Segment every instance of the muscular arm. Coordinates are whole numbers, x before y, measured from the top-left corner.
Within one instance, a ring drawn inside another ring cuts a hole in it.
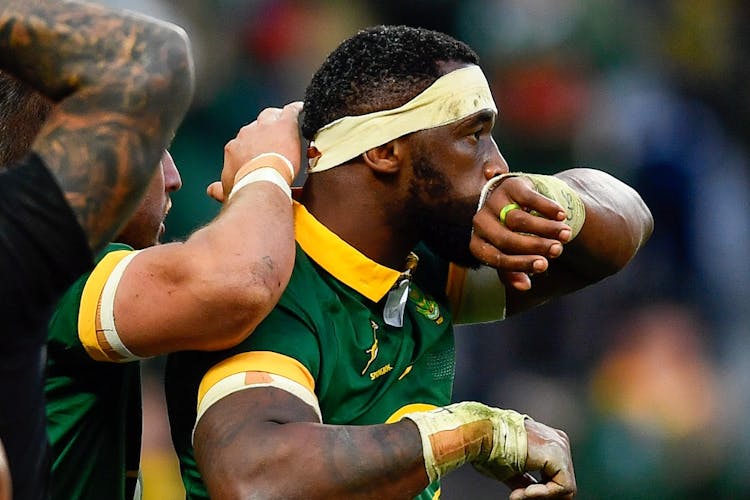
[[[139,199],[155,171],[161,154],[171,138],[191,99],[193,82],[192,62],[185,34],[179,28],[137,15],[115,12],[96,5],[83,3],[15,0],[0,10],[0,67],[22,79],[58,103],[31,148],[43,159],[60,184],[81,225],[87,233],[91,248],[97,250],[110,240],[137,205]]]
[[[131,351],[141,356],[150,356],[187,349],[210,350],[226,348],[236,344],[251,332],[277,301],[289,279],[294,259],[294,239],[290,201],[277,187],[269,183],[257,183],[239,191],[226,208],[212,223],[195,233],[184,243],[174,243],[149,248],[137,255],[127,267],[118,287],[114,306],[118,335]]]
[[[256,387],[231,394],[215,403],[200,417],[194,436],[196,461],[211,498],[372,498],[411,499],[433,481],[470,462],[482,473],[497,480],[504,481],[513,489],[510,499],[570,499],[575,495],[576,487],[568,440],[565,434],[512,411],[493,408],[474,402],[457,403],[428,412],[410,413],[394,424],[350,426],[320,424],[315,409],[280,388]],[[536,485],[520,479],[518,472],[540,470],[544,481]]]
[[[235,192],[216,219],[190,237],[187,241],[148,248],[137,255],[125,269],[115,295],[114,314],[118,336],[131,352],[141,356],[151,356],[182,350],[213,350],[231,347],[244,339],[271,310],[289,281],[294,261],[295,246],[291,200],[278,185],[264,181],[250,183]],[[268,108],[262,111],[256,120],[242,128],[234,139],[226,145],[222,176],[229,191],[239,170],[276,163],[279,182],[291,184],[294,176],[279,158],[263,159],[263,154],[273,152],[288,158],[295,174],[300,167],[298,118],[302,103],[290,103],[282,109]]]
[[[249,498],[254,495],[261,498],[348,499],[370,498],[411,499],[429,484],[424,465],[420,435],[416,426],[407,419],[390,425],[344,426],[320,424],[312,408],[285,391],[274,388],[253,388],[229,395],[211,406],[199,421],[194,438],[197,463],[212,499]]]
[[[507,300],[508,314],[514,314],[539,304],[553,297],[558,296],[583,288],[619,271],[632,259],[638,250],[649,238],[653,229],[653,219],[649,210],[637,192],[612,176],[601,171],[590,169],[571,169],[555,175],[574,189],[582,199],[586,208],[586,219],[581,231],[573,241],[565,245],[561,257],[549,259],[549,267],[546,272],[531,276],[532,288],[525,293],[511,288],[507,289]]]

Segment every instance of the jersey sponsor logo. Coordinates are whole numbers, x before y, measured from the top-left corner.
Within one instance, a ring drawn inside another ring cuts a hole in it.
[[[371,373],[370,374],[370,380],[374,380],[390,372],[393,368],[390,364],[386,364],[386,365],[375,371]]]
[[[440,308],[437,302],[423,294],[419,289],[412,288],[409,294],[409,298],[415,305],[416,311],[431,321],[435,321],[438,325],[443,323],[444,319],[441,314]]]

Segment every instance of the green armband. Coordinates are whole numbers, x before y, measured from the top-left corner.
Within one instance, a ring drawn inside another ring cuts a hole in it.
[[[472,463],[479,471],[502,481],[524,470],[527,454],[527,437],[524,422],[525,416],[514,411],[494,408],[475,402],[462,402],[424,412],[409,413],[403,417],[412,420],[417,425],[421,437],[425,466],[430,482],[434,482],[449,472],[468,462]]]
[[[537,192],[561,205],[566,213],[566,223],[572,228],[572,235],[571,240],[578,235],[585,221],[585,206],[578,193],[562,180],[553,176],[537,174],[530,174],[519,172],[512,172],[494,177],[487,182],[482,191],[480,198],[479,209],[483,206],[493,189],[506,178],[513,177],[524,177],[531,180]]]

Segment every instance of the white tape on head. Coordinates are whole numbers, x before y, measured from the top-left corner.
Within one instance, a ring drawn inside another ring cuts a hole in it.
[[[369,150],[410,133],[450,124],[483,110],[497,111],[488,83],[480,67],[472,65],[451,72],[437,79],[433,84],[407,103],[397,108],[360,115],[343,117],[323,127],[317,132],[311,145],[319,152],[319,156],[310,159],[308,172],[313,173],[333,168]]]

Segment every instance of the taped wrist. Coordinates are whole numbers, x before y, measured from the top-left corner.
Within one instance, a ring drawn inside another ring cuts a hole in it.
[[[482,208],[490,194],[504,179],[511,177],[525,177],[532,181],[535,190],[540,194],[556,202],[562,206],[566,214],[566,223],[571,227],[572,233],[571,240],[578,235],[585,221],[585,206],[578,193],[562,180],[554,176],[514,172],[496,176],[489,180],[482,189],[478,210]]]
[[[270,182],[278,186],[291,199],[291,191],[290,187],[294,179],[295,172],[292,163],[285,157],[277,153],[264,153],[253,158],[244,164],[236,173],[233,187],[228,197],[230,199],[238,191],[249,184],[262,181]]]
[[[267,167],[275,169],[285,180],[290,187],[294,180],[295,174],[295,170],[290,160],[281,154],[273,152],[267,152],[256,156],[245,163],[237,172],[235,176],[235,182],[240,180],[244,176],[257,169]]]
[[[421,437],[425,466],[430,482],[434,482],[449,472],[468,462],[472,463],[479,470],[502,480],[497,474],[505,474],[509,477],[524,470],[527,454],[527,440],[524,422],[525,416],[514,411],[493,408],[477,402],[461,402],[426,412],[407,413],[403,418],[411,419],[417,426]],[[490,471],[481,470],[485,463],[491,467]]]

